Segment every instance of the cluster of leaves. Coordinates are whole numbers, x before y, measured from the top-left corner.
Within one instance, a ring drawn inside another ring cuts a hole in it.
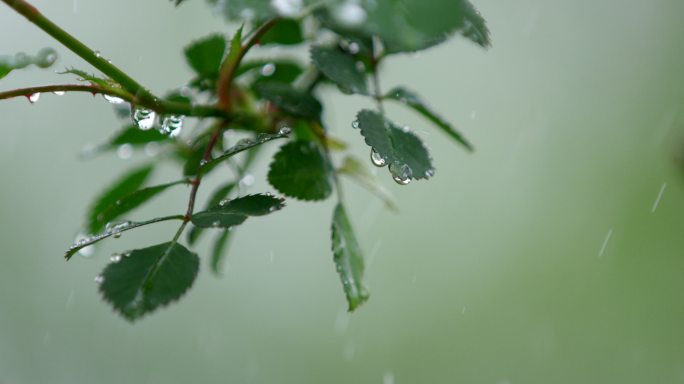
[[[360,110],[352,122],[370,148],[372,164],[386,167],[399,185],[434,176],[434,168],[428,150],[416,133],[386,117],[383,102],[397,102],[424,116],[426,120],[467,149],[473,149],[462,135],[428,106],[420,96],[402,85],[381,94],[378,75],[381,62],[392,55],[427,49],[458,34],[486,48],[489,44],[489,34],[483,19],[468,0],[209,0],[228,20],[243,23],[230,39],[217,33],[191,43],[183,52],[193,74],[187,85],[171,91],[162,101],[128,93],[130,85],[112,76],[97,76],[74,70],[67,71],[93,86],[135,120],[95,150],[99,152],[123,148],[154,147],[159,154],[154,160],[124,174],[97,197],[88,212],[86,226],[89,235],[81,238],[66,252],[67,259],[104,239],[141,226],[168,220],[181,220],[181,227],[171,241],[115,255],[97,280],[103,297],[126,319],[134,320],[181,297],[191,287],[199,269],[199,257],[179,242],[188,224],[187,243],[193,246],[208,229],[217,232],[209,265],[218,273],[233,229],[251,217],[267,215],[284,208],[285,199],[266,193],[244,195],[244,180],[261,146],[273,140],[286,140],[273,157],[268,174],[269,185],[286,197],[317,202],[329,198],[337,190],[338,201],[333,212],[331,231],[333,258],[351,312],[370,297],[364,282],[364,259],[340,194],[339,174],[351,177],[383,199],[392,210],[396,207],[375,182],[364,162],[348,154],[336,167],[330,152],[344,150],[344,144],[331,137],[323,113],[325,107],[317,95],[320,88],[332,85],[345,94],[365,95],[378,108]],[[140,222],[123,220],[136,209],[176,185],[190,185],[192,190],[187,212]],[[298,46],[309,45],[310,63],[282,56],[266,59],[244,59],[251,48],[268,50],[272,46]],[[148,183],[160,159],[180,163],[183,178],[154,186]],[[203,179],[211,174],[222,181],[199,212],[194,211],[196,191]],[[198,117],[197,124],[187,135],[178,136],[184,118]],[[215,171],[225,164],[232,170],[233,177]],[[199,100],[208,100],[207,108],[198,108]],[[240,134],[226,135],[229,130]]]

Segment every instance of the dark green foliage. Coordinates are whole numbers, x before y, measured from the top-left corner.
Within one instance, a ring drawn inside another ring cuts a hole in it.
[[[357,114],[357,122],[361,133],[364,137],[366,142],[376,153],[380,155],[394,177],[402,180],[411,179],[428,179],[434,172],[429,153],[420,139],[408,129],[402,128],[387,119],[380,113],[368,110],[363,110]]]
[[[430,106],[420,97],[414,92],[402,87],[396,87],[387,93],[386,98],[398,101],[408,106],[416,111],[440,128],[447,134],[470,150],[474,150],[472,146],[449,122],[445,120],[432,110]]]
[[[129,172],[105,189],[103,193],[95,200],[88,213],[88,223],[87,228],[90,234],[94,234],[99,232],[104,229],[106,222],[102,213],[111,206],[116,205],[117,201],[123,198],[141,188],[153,171],[153,166],[149,165],[144,166]]]
[[[360,70],[358,66],[364,63],[357,60],[350,54],[333,47],[313,47],[311,51],[311,56],[313,64],[328,78],[337,84],[344,92],[348,93],[369,94],[367,76],[364,70]]]
[[[263,98],[270,101],[286,113],[295,116],[317,120],[321,120],[322,107],[319,101],[310,93],[298,89],[286,83],[272,82],[264,82],[256,86],[257,93]]]
[[[84,223],[89,235],[69,247],[65,259],[100,241],[144,225],[173,220],[182,222],[172,241],[115,256],[100,278],[103,297],[126,319],[133,321],[181,297],[192,284],[199,269],[199,257],[178,243],[186,228],[189,245],[195,245],[206,229],[216,228],[209,266],[218,274],[236,227],[250,217],[267,215],[284,207],[284,200],[268,194],[244,194],[255,178],[248,172],[262,145],[279,138],[288,141],[274,154],[267,177],[269,183],[283,195],[306,201],[324,201],[336,191],[338,201],[332,219],[332,250],[350,312],[368,300],[369,294],[363,282],[364,264],[362,253],[342,201],[339,174],[350,178],[378,196],[390,210],[399,210],[388,192],[378,184],[366,165],[372,161],[377,166],[387,166],[393,179],[404,186],[414,179],[427,179],[434,175],[432,160],[423,142],[411,129],[396,124],[385,113],[384,103],[390,99],[411,108],[470,151],[473,146],[422,98],[402,85],[382,95],[379,71],[392,54],[424,50],[447,40],[450,36],[461,35],[484,48],[490,45],[489,33],[484,20],[468,0],[307,0],[288,2],[265,0],[208,0],[211,5],[239,26],[228,42],[223,34],[213,34],[190,43],[183,51],[183,56],[193,73],[191,79],[171,85],[161,98],[68,34],[25,11],[26,2],[3,2],[21,13],[102,73],[93,74],[73,68],[62,73],[75,75],[82,84],[27,91],[23,96],[52,91],[82,91],[105,95],[115,106],[123,119],[131,115],[135,124],[125,126],[91,153],[99,153],[125,146],[142,147],[153,143],[150,162],[125,173],[94,200]],[[362,109],[353,124],[372,149],[371,161],[360,161],[327,130],[340,129],[325,121],[319,91],[322,84],[335,84],[341,92],[365,97],[369,105],[377,105],[377,110]],[[131,222],[126,216],[174,185],[188,184],[189,195],[186,207],[162,207],[176,215]],[[47,68],[56,60],[55,50],[42,50],[35,58],[27,55],[0,56],[0,78],[15,70],[32,64]],[[177,166],[182,176],[179,181],[149,187],[148,181],[156,164]],[[283,48],[310,49],[310,63],[301,63],[282,54]],[[204,192],[198,192],[206,178],[215,178],[219,186],[203,202]],[[251,56],[250,51],[264,49],[263,55]],[[8,92],[0,99],[17,96],[18,92]],[[241,139],[226,133],[240,130]],[[178,6],[185,0],[170,0]]]
[[[337,272],[339,273],[348,304],[348,310],[351,312],[368,299],[369,295],[363,281],[364,267],[364,263],[362,254],[346,212],[342,204],[338,203],[334,211],[332,223],[332,249]]]
[[[274,157],[268,176],[268,180],[272,186],[285,195],[303,200],[323,200],[331,195],[333,187],[333,178],[330,165],[318,145],[314,142],[301,140],[289,143],[281,147]]]
[[[178,299],[192,286],[199,269],[199,260],[198,256],[176,242],[169,242],[145,248],[126,252],[108,265],[98,279],[102,279],[100,290],[104,299],[110,303],[116,311],[130,321],[136,320],[144,315],[170,303]]]

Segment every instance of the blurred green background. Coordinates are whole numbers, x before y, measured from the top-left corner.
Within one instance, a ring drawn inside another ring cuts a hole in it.
[[[101,301],[93,279],[106,264],[110,253],[170,239],[176,224],[149,227],[100,246],[96,256],[65,263],[61,255],[78,231],[90,199],[125,168],[146,159],[143,153],[124,161],[111,154],[84,163],[77,155],[85,145],[102,141],[121,126],[106,102],[88,95],[44,96],[34,106],[20,98],[0,103],[0,243],[0,383],[493,383],[684,383],[684,172],[672,161],[684,138],[684,25],[682,0],[476,1],[493,34],[494,47],[486,52],[460,38],[417,55],[388,60],[382,80],[386,88],[403,83],[414,88],[466,133],[478,150],[470,155],[414,114],[391,107],[390,116],[415,128],[431,147],[437,168],[435,180],[398,187],[384,170],[377,175],[402,206],[399,215],[386,211],[381,203],[353,184],[346,184],[351,216],[367,258],[367,280],[373,296],[359,311],[349,316],[332,260],[328,233],[333,201],[311,205],[292,201],[282,213],[245,223],[233,239],[224,276],[216,278],[208,270],[206,243],[197,249],[205,261],[193,289],[178,303],[131,325]],[[233,32],[203,1],[189,1],[177,10],[166,1],[33,1],[47,15],[158,93],[183,83],[190,75],[178,48],[212,31]],[[62,56],[56,67],[91,68],[4,5],[0,6],[1,53],[32,52],[46,46],[56,47]],[[328,92],[325,118],[334,134],[349,142],[356,154],[366,159],[368,150],[350,124],[355,113],[370,101]],[[70,81],[68,77],[34,69],[15,72],[0,82],[0,90]],[[182,187],[132,216],[135,220],[178,211],[188,196]],[[269,159],[261,158],[252,192],[270,190],[263,176]],[[167,168],[155,181],[174,180],[178,170]]]

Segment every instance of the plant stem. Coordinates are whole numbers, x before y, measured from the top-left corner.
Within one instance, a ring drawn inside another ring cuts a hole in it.
[[[218,81],[217,94],[220,105],[227,110],[231,109],[230,94],[230,90],[236,72],[242,60],[246,54],[252,47],[258,43],[265,33],[275,26],[280,19],[278,18],[272,18],[264,23],[253,32],[245,43],[241,45],[237,53],[233,54],[231,51],[221,67]]]
[[[70,50],[118,83],[128,92],[145,100],[154,101],[156,98],[144,87],[124,72],[114,65],[109,62],[87,46],[51,21],[25,0],[1,0],[6,4],[25,17],[31,22],[47,33]]]

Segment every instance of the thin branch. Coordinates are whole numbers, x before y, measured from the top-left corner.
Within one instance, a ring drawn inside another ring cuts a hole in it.
[[[239,50],[235,55],[229,54],[221,67],[219,77],[217,91],[219,102],[226,110],[230,110],[231,105],[230,98],[230,91],[235,74],[242,60],[246,54],[253,46],[257,44],[264,35],[281,20],[278,18],[272,18],[264,23],[252,33],[247,41],[241,45]]]

